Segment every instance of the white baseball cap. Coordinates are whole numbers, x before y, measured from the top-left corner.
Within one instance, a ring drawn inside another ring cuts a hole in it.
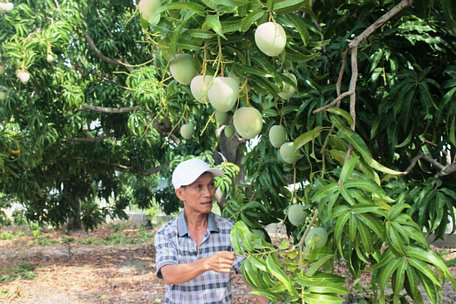
[[[209,172],[213,174],[213,176],[219,176],[223,175],[223,170],[209,167],[211,166],[202,160],[197,158],[193,158],[182,162],[176,167],[173,173],[172,179],[172,183],[175,189],[188,185],[192,183],[201,176],[204,172]]]

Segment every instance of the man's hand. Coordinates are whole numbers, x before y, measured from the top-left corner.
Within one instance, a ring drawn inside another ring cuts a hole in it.
[[[226,251],[216,252],[215,254],[204,259],[204,268],[207,270],[212,270],[216,272],[225,273],[227,273],[231,271],[233,263],[234,263],[235,259],[235,253]]]

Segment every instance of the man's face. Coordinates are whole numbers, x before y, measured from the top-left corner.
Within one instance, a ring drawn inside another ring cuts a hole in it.
[[[212,174],[207,171],[191,184],[182,187],[176,190],[176,195],[183,201],[185,208],[188,208],[195,212],[204,214],[209,213],[212,209],[212,201],[214,197],[215,193],[214,178]]]

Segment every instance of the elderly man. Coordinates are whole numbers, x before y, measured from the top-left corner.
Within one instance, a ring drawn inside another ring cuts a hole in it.
[[[197,158],[193,158],[179,164],[174,170],[172,180],[176,195],[184,203],[184,210],[174,219],[168,222],[158,230],[155,236],[156,260],[156,272],[158,277],[163,279],[167,286],[165,298],[165,303],[199,304],[232,303],[230,283],[232,269],[239,273],[242,257],[236,257],[230,242],[230,233],[233,223],[211,212],[215,192],[214,177],[223,175],[223,170],[210,167],[207,163]],[[268,299],[257,296],[258,303],[268,303]]]

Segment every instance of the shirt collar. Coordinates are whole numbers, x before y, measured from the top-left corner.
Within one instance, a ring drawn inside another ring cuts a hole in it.
[[[177,221],[178,230],[178,234],[180,237],[184,236],[188,233],[188,229],[183,210],[178,216]],[[208,214],[208,231],[211,232],[219,232],[219,229],[216,222],[214,212],[213,214],[212,212]]]

